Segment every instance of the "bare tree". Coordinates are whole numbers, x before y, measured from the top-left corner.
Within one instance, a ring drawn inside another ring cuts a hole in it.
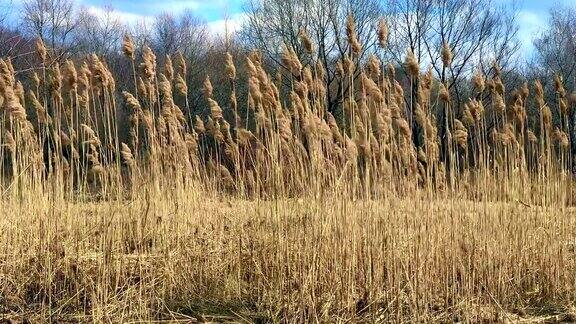
[[[497,5],[494,0],[387,0],[387,20],[390,27],[389,42],[384,55],[402,68],[408,51],[413,52],[421,67],[429,66],[439,81],[446,85],[453,95],[453,105],[456,111],[470,95],[468,91],[469,79],[475,69],[481,69],[486,75],[496,62],[500,66],[507,67],[510,59],[518,48],[516,17],[514,7],[509,8]],[[412,123],[413,129],[417,129],[416,120],[411,116],[418,100],[418,79],[411,81],[411,90],[406,98],[406,113]],[[438,113],[441,139],[446,137],[445,118],[445,110],[441,109]],[[446,53],[451,53],[448,65],[443,57],[443,48]],[[413,141],[418,145],[417,132],[413,132]],[[442,151],[447,150],[443,141]]]
[[[103,55],[109,55],[118,51],[123,35],[126,31],[126,27],[115,12],[113,8],[109,6],[104,6],[102,10],[95,13],[91,12],[87,8],[82,8],[79,14],[80,18],[78,27],[75,32],[75,36],[80,50],[86,53],[95,53]]]
[[[544,84],[551,84],[556,75],[562,76],[564,87],[568,89],[574,89],[576,86],[576,27],[574,24],[576,17],[576,7],[569,7],[559,6],[554,8],[550,12],[548,27],[543,32],[534,39],[535,55],[533,64],[536,68],[530,71],[533,78],[538,78],[544,81]],[[572,153],[576,155],[576,109],[570,109],[570,115],[568,119],[568,130],[570,135],[572,148]],[[546,86],[546,93],[547,101],[553,103],[558,104],[558,97],[554,90],[554,87]]]
[[[75,51],[78,45],[74,35],[74,30],[79,26],[79,18],[76,14],[73,0],[24,0],[22,4],[22,21],[26,31],[31,37],[40,37],[52,50],[54,55],[53,60],[59,60],[69,55]]]
[[[157,55],[159,64],[164,64],[164,60],[168,56],[174,57],[177,53],[181,53],[186,61],[188,68],[186,80],[189,85],[189,92],[188,97],[191,112],[195,112],[199,110],[202,103],[201,89],[201,85],[205,77],[209,72],[210,66],[206,64],[211,46],[211,44],[206,23],[197,17],[190,11],[186,11],[179,15],[175,15],[168,13],[163,13],[155,17],[153,24],[142,22],[138,32],[134,35],[138,44],[150,46]]]
[[[13,19],[14,9],[14,3],[12,0],[8,0],[0,4],[0,57],[10,57],[17,74],[28,70],[35,64],[33,54],[33,43],[19,28],[19,22],[17,19]]]
[[[519,48],[519,44],[516,36],[518,30],[514,7],[506,8],[498,5],[492,0],[388,0],[388,21],[390,25],[390,32],[388,52],[389,57],[401,65],[408,50],[413,51],[418,61],[423,65],[429,65],[433,70],[440,81],[445,83],[455,92],[457,102],[462,101],[461,89],[457,86],[472,73],[474,69],[484,67],[492,67],[495,61],[502,67],[508,66],[511,59]],[[441,50],[445,43],[449,47],[454,57],[449,67],[445,66],[442,61]]]
[[[241,42],[248,47],[260,49],[265,58],[278,66],[283,67],[280,57],[284,44],[294,49],[299,58],[305,65],[320,61],[326,69],[326,83],[328,91],[326,100],[329,111],[334,111],[339,104],[340,94],[348,89],[342,89],[342,82],[336,82],[335,61],[350,52],[350,46],[346,39],[346,20],[348,15],[352,15],[355,21],[359,40],[363,47],[358,59],[362,60],[374,47],[376,39],[375,29],[378,21],[383,12],[379,0],[330,0],[320,1],[298,0],[249,0],[248,5],[247,18],[240,35]],[[311,56],[299,41],[300,30],[306,30],[315,46],[314,52]],[[289,69],[281,69],[282,73]]]
[[[22,46],[25,41],[25,39],[21,33],[17,30],[9,23],[8,18],[12,11],[12,1],[8,1],[4,4],[0,4],[0,57],[15,56],[22,54],[16,49]]]
[[[535,48],[535,62],[540,72],[544,77],[558,74],[562,74],[568,87],[573,87],[576,74],[576,26],[574,22],[576,18],[576,8],[568,7],[556,7],[551,10],[549,19],[548,28],[535,38],[533,43]]]
[[[190,11],[186,11],[181,15],[177,16],[167,13],[163,13],[156,17],[153,25],[151,39],[152,46],[158,54],[163,55],[174,54],[179,51],[186,57],[197,56],[207,43],[207,29],[206,24],[199,19]]]

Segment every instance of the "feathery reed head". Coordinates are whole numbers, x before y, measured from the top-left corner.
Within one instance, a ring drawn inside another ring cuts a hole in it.
[[[151,80],[156,74],[156,56],[151,49],[147,46],[145,46],[143,50],[141,68],[144,75],[148,80]]]
[[[135,45],[131,38],[129,34],[125,34],[123,40],[122,46],[122,50],[125,56],[131,60],[135,60]]]
[[[168,80],[170,80],[170,81],[174,79],[174,70],[171,57],[169,56],[171,55],[166,55],[164,66],[164,73]]]
[[[552,125],[552,114],[550,109],[548,105],[544,104],[540,109],[541,116],[544,127],[548,130],[550,130]]]
[[[302,67],[302,65],[297,55],[293,49],[293,48],[286,45],[284,45],[284,50],[282,54],[282,62],[284,65],[294,76],[299,77],[301,73]],[[253,62],[250,60],[248,60],[248,62]]]
[[[208,98],[209,105],[212,118],[215,120],[223,118],[223,112],[222,110],[216,101],[210,98]]]
[[[226,71],[227,75],[230,80],[235,80],[236,78],[236,67],[235,67],[232,55],[228,52],[226,54],[226,63],[225,68],[226,66]]]
[[[203,84],[203,91],[206,98],[209,99],[213,97],[213,90],[214,90],[209,76],[206,76],[206,78]]]
[[[449,91],[444,83],[439,83],[439,98],[445,103],[450,103],[451,99]]]
[[[184,56],[181,51],[178,51],[176,55],[176,66],[179,70],[179,72],[185,79],[187,75],[187,65]]]
[[[312,54],[314,50],[313,44],[311,39],[309,35],[305,29],[303,28],[301,28],[299,32],[299,38],[304,48],[308,54]]]
[[[131,166],[131,167],[135,165],[134,157],[131,150],[126,143],[121,143],[121,147],[120,152],[122,157],[126,164],[126,165]]]
[[[405,64],[408,74],[410,77],[414,78],[418,77],[419,73],[419,65],[414,53],[410,48],[407,53]]]
[[[187,96],[188,92],[188,87],[186,82],[182,77],[180,74],[178,74],[175,79],[175,87],[177,92],[182,96]]]
[[[478,93],[482,93],[484,91],[486,84],[485,78],[481,70],[478,69],[474,74],[472,77],[472,82]]]
[[[562,76],[560,74],[556,74],[554,78],[554,88],[560,97],[565,97],[566,95],[566,91],[564,87],[564,84]]]
[[[452,51],[448,43],[444,42],[442,46],[441,55],[444,66],[447,67],[451,65],[453,57]]]
[[[554,137],[560,147],[565,149],[566,148],[569,146],[569,139],[566,133],[558,128],[556,128],[554,132]]]
[[[455,129],[453,135],[454,140],[460,147],[465,149],[467,148],[468,132],[466,128],[463,123],[459,120],[458,119],[454,119]]]
[[[378,26],[378,36],[379,46],[382,48],[386,47],[388,40],[388,25],[385,18],[381,18],[379,21]]]
[[[358,37],[356,30],[356,23],[353,15],[349,14],[347,18],[346,25],[346,33],[347,37],[352,53],[356,55],[357,56],[359,55],[362,49],[362,47],[357,37]]]
[[[41,39],[40,37],[36,39],[36,50],[39,56],[43,62],[47,62],[46,61],[48,57],[48,52],[46,47],[42,38]]]
[[[64,67],[64,83],[67,88],[71,90],[76,90],[77,86],[78,76],[74,63],[70,60],[66,60]]]
[[[126,102],[127,106],[131,108],[133,112],[139,112],[142,110],[139,101],[130,93],[126,91],[123,91],[122,93]]]

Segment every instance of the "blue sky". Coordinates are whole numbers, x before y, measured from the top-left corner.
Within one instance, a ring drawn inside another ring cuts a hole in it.
[[[176,13],[182,12],[185,10],[190,10],[197,16],[207,22],[211,30],[216,33],[222,33],[227,25],[229,30],[236,30],[241,25],[243,6],[244,0],[76,0],[80,5],[86,7],[95,14],[99,13],[104,6],[111,7],[122,20],[128,23],[146,20],[151,21],[154,16],[163,12]]]
[[[154,16],[163,11],[170,12],[179,12],[188,9],[193,11],[199,16],[210,22],[217,21],[223,19],[225,15],[233,16],[242,12],[242,0],[136,0],[79,0],[83,5],[90,6],[100,7],[104,5],[109,5],[119,12],[143,16]]]
[[[88,8],[97,14],[103,6],[111,6],[120,17],[126,22],[132,22],[149,19],[161,12],[170,12],[177,13],[187,9],[192,11],[198,16],[208,22],[211,29],[216,32],[220,32],[224,29],[226,17],[228,26],[232,30],[238,28],[241,23],[244,0],[76,0],[79,4]],[[549,9],[554,6],[561,5],[576,6],[576,0],[493,0],[497,3],[510,4],[515,3],[519,11],[518,22],[520,27],[519,36],[522,43],[522,51],[528,55],[532,50],[531,40],[546,24]],[[0,3],[7,1],[12,1],[17,5],[21,0],[0,0]]]
[[[532,40],[542,29],[546,27],[548,18],[549,10],[555,6],[576,6],[576,0],[516,0],[515,2],[519,11],[518,15],[519,33],[519,37],[522,44],[522,50],[527,57],[533,49]],[[510,3],[514,2],[514,0],[499,0],[505,2]]]
[[[237,29],[240,25],[242,20],[243,6],[246,0],[73,0],[77,5],[86,9],[95,14],[104,14],[103,8],[108,7],[113,9],[115,15],[119,17],[124,23],[134,23],[142,21],[152,21],[155,16],[163,12],[174,13],[179,13],[185,10],[190,10],[197,16],[207,22],[211,30],[217,33],[223,32],[226,25],[231,30]],[[0,0],[0,9],[7,6],[10,10],[10,18],[17,20],[19,9],[23,0]]]

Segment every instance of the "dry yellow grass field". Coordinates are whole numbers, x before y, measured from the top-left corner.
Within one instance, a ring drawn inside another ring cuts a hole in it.
[[[256,321],[323,322],[358,320],[370,322],[387,321],[434,322],[443,321],[515,321],[521,319],[574,320],[573,300],[576,246],[574,208],[547,208],[514,203],[431,200],[423,196],[401,199],[351,201],[337,197],[321,199],[279,199],[275,201],[250,201],[210,197],[195,191],[167,192],[164,198],[108,203],[54,203],[42,198],[20,204],[2,204],[1,238],[2,272],[0,291],[4,313],[14,319],[113,322],[198,319],[207,320],[250,322]]]
[[[475,73],[471,78],[473,97],[462,106],[454,105],[447,87],[422,71],[412,52],[406,53],[405,76],[398,75],[392,65],[385,66],[375,55],[360,61],[361,45],[356,38],[353,17],[346,22],[350,52],[336,62],[340,82],[352,90],[342,97],[340,111],[326,111],[323,65],[302,65],[291,47],[285,46],[282,61],[290,76],[288,89],[270,75],[257,51],[241,59],[247,75],[238,76],[232,55],[227,54],[226,73],[232,89],[230,105],[220,108],[209,77],[204,84],[206,113],[187,117],[178,104],[187,106],[186,63],[182,55],[166,59],[161,69],[148,46],[139,51],[127,36],[122,47],[134,75],[134,90],[118,89],[105,61],[92,54],[86,61],[47,65],[48,50],[39,39],[36,52],[44,64],[25,90],[7,58],[0,61],[0,103],[2,120],[0,138],[0,316],[7,320],[39,322],[160,322],[164,321],[315,322],[452,322],[573,321],[576,278],[576,198],[567,114],[574,104],[558,76],[553,89],[559,101],[547,105],[540,81],[507,93],[496,65],[492,76]],[[530,103],[537,106],[537,122],[528,123],[526,109]],[[238,102],[236,84],[247,85],[245,102]],[[446,45],[441,51],[445,66],[451,65],[452,54]],[[117,117],[121,109],[128,111],[129,123],[121,126]],[[311,54],[315,50],[303,32],[300,40]],[[378,37],[385,46],[386,23],[382,21]],[[129,129],[129,140],[120,138],[119,129]]]

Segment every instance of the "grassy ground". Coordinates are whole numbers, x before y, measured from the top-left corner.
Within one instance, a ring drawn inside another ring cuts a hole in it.
[[[37,199],[20,204],[4,203],[0,204],[0,312],[5,319],[29,319],[33,322],[56,321],[86,321],[109,322],[180,320],[260,322],[283,321],[289,322],[362,320],[367,321],[467,321],[570,320],[574,314],[576,223],[576,210],[572,208],[547,208],[518,203],[430,200],[424,197],[370,201],[351,201],[347,199],[285,199],[274,201],[253,201],[207,198],[202,193],[193,190],[168,193],[153,200],[137,199],[129,202],[81,203]]]

